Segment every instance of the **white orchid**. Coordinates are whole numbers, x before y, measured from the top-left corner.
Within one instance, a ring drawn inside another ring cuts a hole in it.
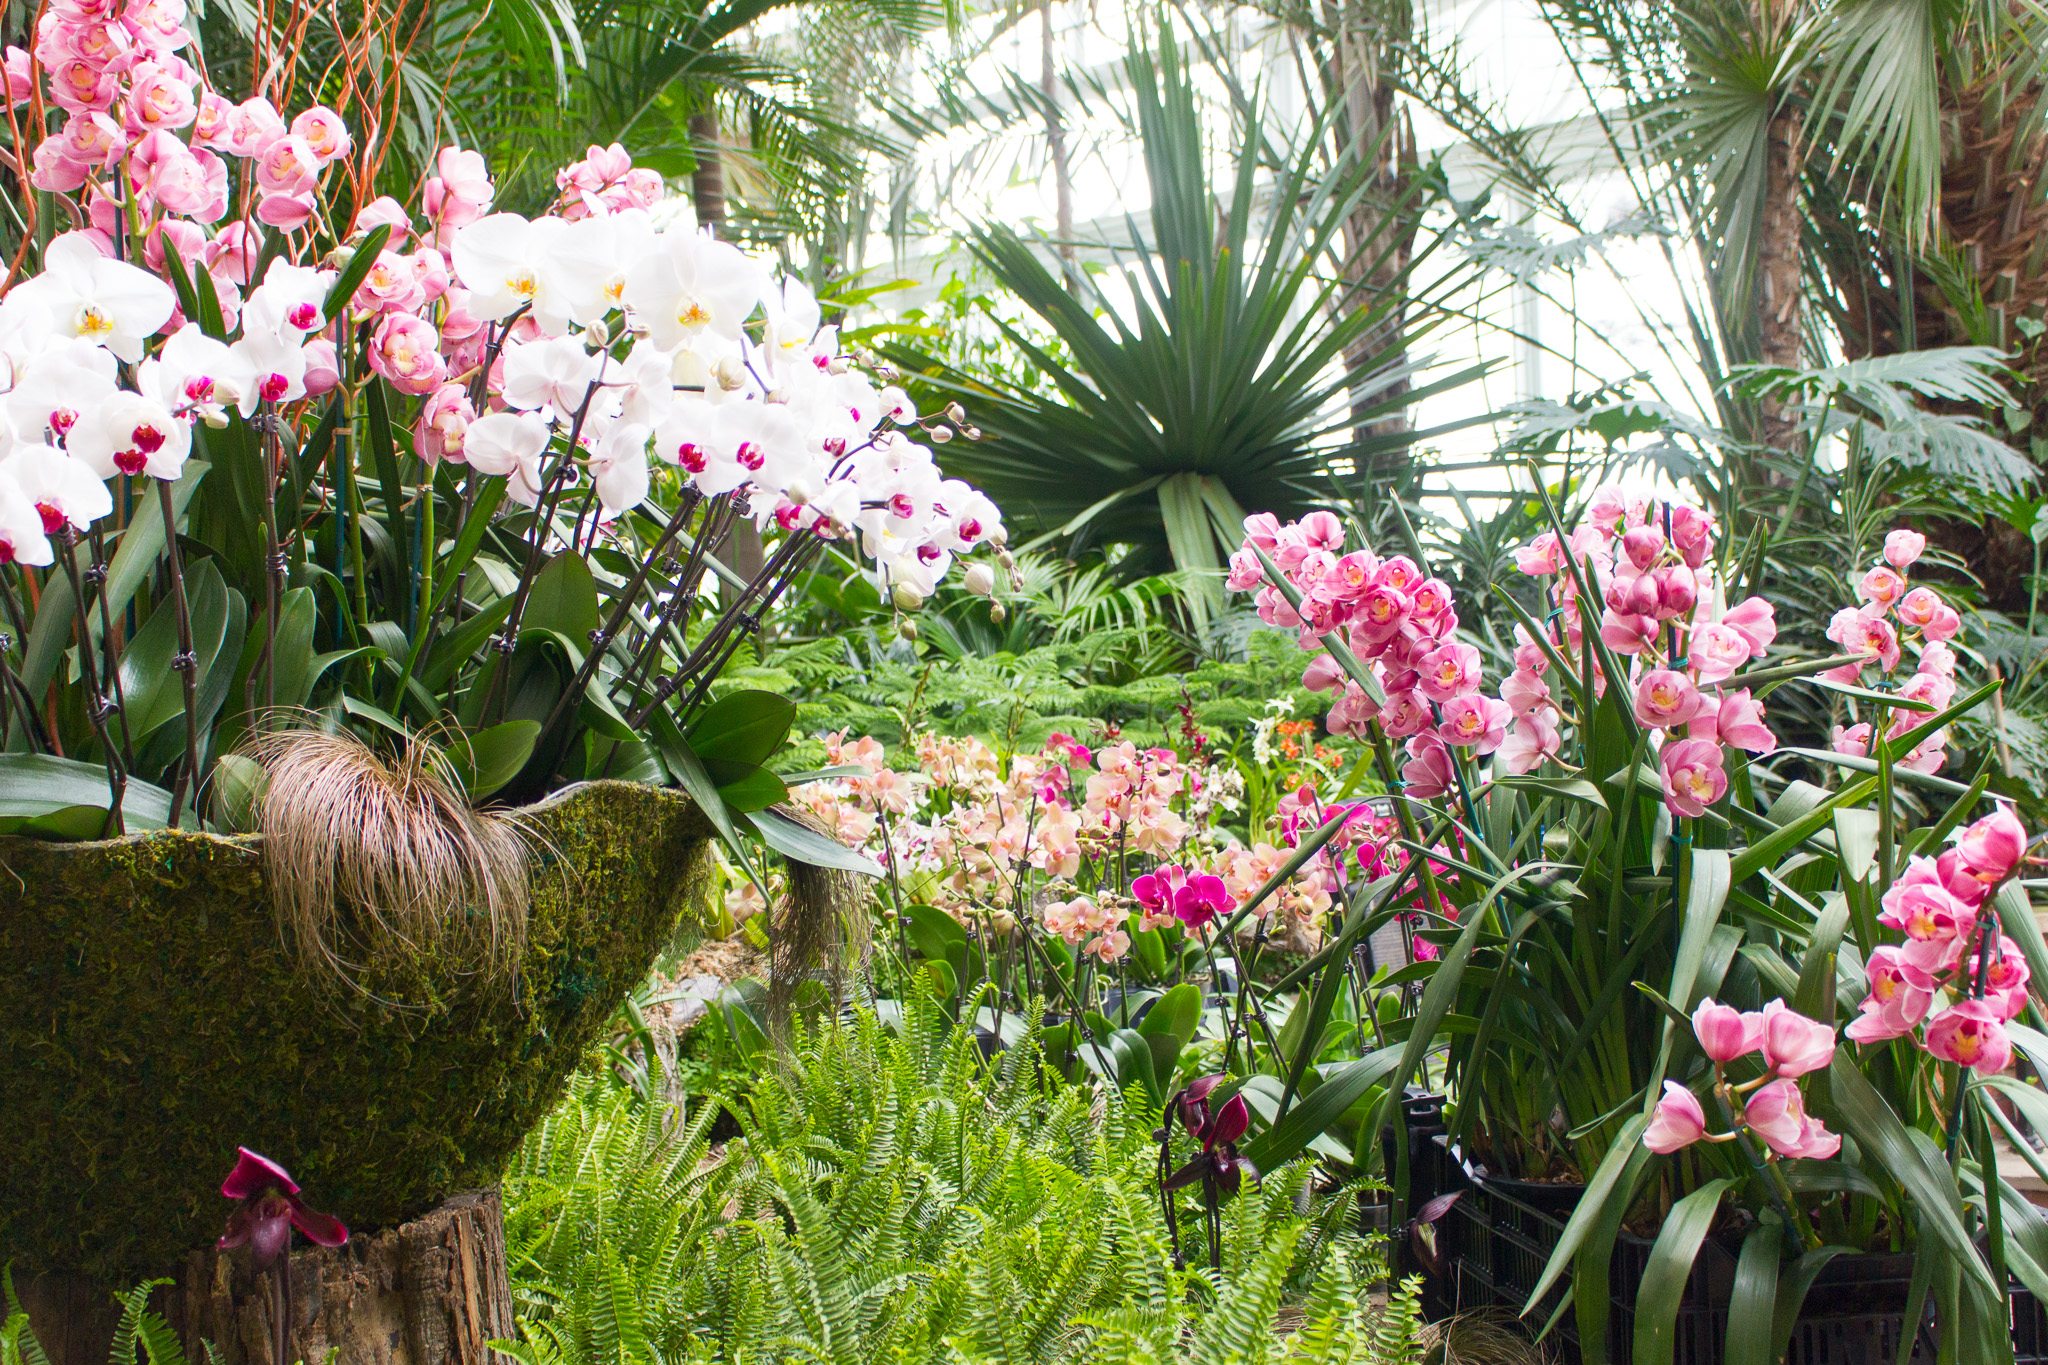
[[[584,408],[603,372],[603,357],[589,353],[576,337],[558,337],[509,345],[504,349],[502,394],[507,406],[525,410],[552,409],[557,416],[565,420]]]
[[[647,498],[650,488],[648,455],[649,431],[643,426],[621,423],[612,427],[597,444],[587,463],[587,468],[594,481],[598,500],[608,515],[617,515],[637,506]]]
[[[540,461],[550,439],[551,429],[546,420],[533,412],[490,412],[469,425],[463,450],[469,467],[482,474],[507,477],[509,495],[530,506],[536,501],[540,484]]]
[[[29,445],[18,447],[0,467],[38,513],[46,534],[54,535],[68,527],[73,532],[84,532],[112,510],[112,497],[105,483],[87,465],[48,445]]]
[[[49,336],[80,338],[106,348],[119,358],[133,363],[142,359],[145,339],[163,327],[175,310],[176,302],[172,288],[152,274],[102,254],[93,239],[80,231],[54,238],[45,252],[42,273],[21,282],[10,292],[0,308],[25,315],[20,324],[30,330],[38,320]]]
[[[76,339],[52,339],[20,369],[14,388],[3,400],[6,416],[15,438],[34,445],[63,439],[80,417],[111,398],[117,389],[116,361],[108,351],[94,344]]]
[[[670,231],[661,237],[655,250],[627,268],[622,297],[637,323],[665,350],[678,350],[706,336],[737,343],[746,322],[759,305],[768,278],[763,264],[736,248],[700,232]]]
[[[69,454],[103,480],[119,475],[175,480],[190,456],[191,427],[156,399],[124,390],[81,418],[73,428],[66,443]]]
[[[157,356],[142,363],[137,372],[137,387],[176,414],[193,416],[211,423],[220,421],[231,408],[246,416],[253,412],[258,401],[257,377],[249,355],[205,334],[197,325],[188,323],[171,336]]]
[[[280,258],[270,264],[260,285],[248,294],[242,306],[242,324],[245,334],[252,332],[294,334],[300,340],[326,325],[325,302],[337,276],[334,271],[298,266]]]
[[[469,309],[479,318],[498,322],[525,308],[545,332],[559,333],[568,327],[573,311],[588,311],[589,301],[603,291],[598,266],[571,236],[571,223],[555,218],[527,219],[511,212],[488,215],[457,230],[449,250],[454,272],[469,292]]]
[[[34,567],[52,564],[54,553],[38,510],[8,470],[7,462],[0,462],[0,567],[17,564]]]

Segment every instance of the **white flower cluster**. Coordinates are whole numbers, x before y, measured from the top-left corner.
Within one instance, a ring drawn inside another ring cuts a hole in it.
[[[941,475],[902,390],[878,385],[844,355],[809,289],[688,222],[661,228],[645,208],[577,201],[578,217],[490,213],[426,228],[409,254],[396,249],[412,227],[397,204],[383,199],[358,217],[353,243],[381,221],[394,232],[349,300],[330,300],[339,272],[276,258],[254,283],[231,253],[256,260],[257,228],[207,241],[203,266],[233,311],[231,340],[212,338],[180,315],[174,291],[159,272],[112,257],[105,234],[78,231],[53,240],[41,270],[0,302],[0,563],[50,564],[53,539],[84,530],[113,507],[107,480],[177,477],[192,448],[192,426],[318,399],[351,382],[382,382],[419,403],[413,448],[430,466],[444,459],[508,481],[508,497],[531,507],[548,497],[607,521],[647,499],[654,460],[672,466],[703,496],[742,494],[757,525],[856,540],[882,582],[901,594],[928,595],[959,553],[1003,538],[998,510],[973,487]]]

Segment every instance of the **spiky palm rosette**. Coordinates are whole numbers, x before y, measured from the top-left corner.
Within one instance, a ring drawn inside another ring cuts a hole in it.
[[[0,1151],[0,1257],[24,1272],[64,1269],[116,1281],[177,1266],[185,1250],[213,1239],[226,1212],[216,1187],[238,1144],[273,1154],[353,1228],[389,1226],[427,1210],[451,1193],[490,1182],[696,899],[708,892],[710,824],[685,797],[640,785],[607,781],[573,787],[517,814],[533,835],[526,933],[506,981],[452,951],[379,959],[352,990],[309,1005],[303,963],[280,933],[265,879],[261,839],[163,831],[100,843],[61,845],[0,838],[0,1096]]]

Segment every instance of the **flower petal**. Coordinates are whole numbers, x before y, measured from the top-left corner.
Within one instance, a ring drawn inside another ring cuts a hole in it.
[[[296,1193],[300,1188],[285,1169],[267,1158],[244,1147],[239,1147],[237,1163],[221,1186],[221,1194],[228,1199],[250,1199],[273,1187],[289,1194]]]
[[[347,1243],[349,1233],[346,1227],[339,1219],[312,1209],[296,1196],[287,1196],[290,1212],[290,1222],[309,1240],[321,1246],[336,1247]]]

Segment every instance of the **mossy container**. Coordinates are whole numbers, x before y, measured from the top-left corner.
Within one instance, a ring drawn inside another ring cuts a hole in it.
[[[423,958],[366,992],[315,980],[284,945],[265,892],[260,839],[165,831],[82,845],[0,838],[0,1255],[17,1273],[72,1272],[118,1284],[176,1268],[185,1252],[217,1237],[229,1208],[217,1190],[243,1144],[289,1167],[312,1204],[365,1231],[414,1218],[456,1191],[490,1184],[707,885],[710,823],[679,794],[616,781],[573,787],[518,813],[533,836],[531,907],[522,956],[510,971],[482,975],[471,965]]]

